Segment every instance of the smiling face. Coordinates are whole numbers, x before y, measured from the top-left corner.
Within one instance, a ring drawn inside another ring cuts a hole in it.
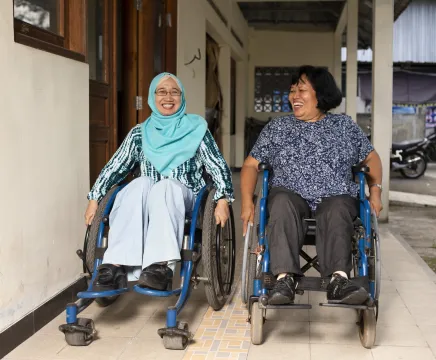
[[[176,81],[173,78],[169,77],[160,82],[157,87],[155,93],[155,102],[157,110],[164,116],[169,116],[175,114],[179,109],[181,105],[181,91]]]
[[[289,100],[293,109],[295,117],[300,120],[307,121],[316,121],[320,119],[323,115],[321,111],[317,108],[318,102],[315,91],[310,83],[307,78],[305,74],[303,74],[297,83],[291,86],[289,96]]]

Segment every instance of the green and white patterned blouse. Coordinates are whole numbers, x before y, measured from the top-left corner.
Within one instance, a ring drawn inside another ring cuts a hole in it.
[[[95,200],[100,201],[111,188],[122,181],[136,166],[140,165],[141,176],[149,177],[157,182],[163,179],[175,179],[190,189],[197,195],[201,189],[205,184],[203,177],[203,166],[208,174],[211,175],[216,188],[215,200],[225,196],[232,201],[234,200],[231,172],[226,162],[220,152],[209,130],[208,129],[194,157],[172,170],[170,176],[164,176],[159,173],[150,162],[146,159],[142,150],[142,135],[140,125],[136,125],[129,133],[119,148],[102,170],[93,187],[88,195],[88,200]]]

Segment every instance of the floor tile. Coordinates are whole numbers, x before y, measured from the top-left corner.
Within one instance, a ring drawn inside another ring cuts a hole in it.
[[[124,337],[131,338],[136,336],[144,327],[148,321],[149,318],[145,317],[127,318],[120,316],[99,316],[95,322],[95,326],[97,331],[97,335],[101,338],[112,337]]]
[[[169,350],[165,349],[163,345],[162,340],[153,340],[135,339],[128,343],[123,350],[122,354],[117,358],[120,360],[141,360],[168,359],[175,360],[182,359],[186,351],[180,350]]]
[[[266,321],[263,326],[263,333],[265,344],[266,342],[277,343],[277,342],[284,343],[286,342],[291,343],[309,343],[309,323],[307,322],[276,321]]]
[[[431,351],[428,347],[402,347],[382,346],[378,346],[371,350],[373,355],[374,360],[436,360]]]
[[[128,338],[103,338],[93,341],[89,346],[66,346],[58,355],[59,360],[107,360],[116,360],[132,340]]]
[[[379,296],[385,297],[383,296],[388,296],[395,293],[398,294],[398,292],[395,285],[395,282],[391,280],[386,279],[382,279],[381,284],[381,295]]]
[[[319,343],[332,344],[353,345],[360,346],[360,341],[358,335],[358,329],[355,323],[333,323],[311,322],[310,325],[310,344]]]
[[[423,336],[427,343],[430,347],[435,355],[436,355],[436,325],[428,325],[424,326],[419,326],[419,330],[420,329]]]
[[[22,359],[46,360],[55,358],[59,352],[67,346],[63,335],[60,331],[58,335],[49,335],[37,334],[31,337],[18,347],[8,354],[7,354],[6,358],[15,360]]]
[[[376,345],[389,346],[408,346],[421,347],[428,346],[419,328],[415,325],[389,326],[377,325]]]
[[[348,360],[352,359],[365,360],[373,360],[371,350],[366,349],[361,346],[357,346],[332,344],[311,344],[310,347],[311,356],[311,360]]]
[[[402,299],[398,293],[392,293],[387,296],[380,298],[380,304],[378,320],[378,324],[390,326],[397,325],[417,325],[414,318],[407,307],[405,305]]]
[[[274,343],[265,343],[259,346],[251,345],[248,354],[248,360],[267,360],[265,359],[284,360],[294,359],[303,360],[311,360],[309,344],[289,343],[281,343],[279,347]]]
[[[339,323],[351,323],[355,324],[357,320],[357,315],[356,311],[352,309],[338,308],[332,308],[319,306],[319,303],[326,302],[326,297],[325,293],[317,292],[313,292],[309,294],[309,302],[312,306],[312,309],[309,310],[309,317],[311,322]]]

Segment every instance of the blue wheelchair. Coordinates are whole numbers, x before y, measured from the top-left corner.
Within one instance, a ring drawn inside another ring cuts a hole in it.
[[[251,324],[251,342],[256,345],[263,344],[263,325],[266,319],[266,310],[271,309],[311,309],[313,305],[307,304],[275,305],[268,305],[268,295],[276,281],[269,269],[270,265],[270,257],[266,232],[267,220],[267,204],[269,177],[272,170],[269,165],[261,163],[258,170],[263,171],[263,183],[259,195],[254,197],[255,205],[255,212],[253,230],[250,225],[245,238],[242,277],[242,300],[247,305],[249,312],[248,320]],[[370,205],[365,194],[365,174],[370,171],[367,166],[354,166],[353,172],[360,185],[359,203],[360,201],[359,217],[354,223],[355,232],[352,238],[352,259],[354,276],[353,281],[362,286],[367,290],[370,296],[367,302],[363,305],[351,305],[327,303],[320,303],[319,306],[349,308],[356,309],[358,316],[358,331],[361,343],[366,348],[370,348],[374,345],[376,334],[376,324],[378,316],[381,277],[380,242],[377,219],[371,211]],[[296,279],[296,292],[301,295],[306,291],[326,291],[330,278],[302,276]],[[304,245],[315,245],[316,219],[304,219],[307,226]],[[307,262],[300,270],[304,274],[312,267],[320,271],[318,258],[309,256],[305,251],[301,250],[299,255]]]
[[[179,296],[175,306],[167,307],[166,326],[157,331],[166,349],[181,350],[185,349],[192,336],[187,323],[178,321],[177,317],[187,302],[193,288],[195,289],[200,281],[204,282],[205,292],[209,305],[215,310],[220,310],[225,304],[232,291],[235,269],[235,231],[233,210],[230,205],[230,216],[224,228],[216,224],[214,216],[215,205],[214,198],[215,191],[210,180],[198,194],[192,214],[186,217],[183,244],[181,252],[180,281],[180,287],[166,291],[160,291],[140,287],[133,282],[129,282],[127,287],[106,291],[93,291],[93,284],[96,278],[98,265],[101,265],[104,253],[108,246],[109,216],[117,194],[126,184],[114,186],[100,202],[93,223],[87,228],[83,250],[77,250],[77,254],[83,262],[84,272],[88,274],[89,282],[87,290],[77,293],[78,301],[66,305],[66,324],[60,325],[59,330],[64,333],[66,342],[72,346],[85,346],[90,344],[94,339],[97,332],[92,319],[80,318],[77,315],[84,310],[94,301],[102,307],[108,306],[115,302],[120,295],[132,291],[145,295],[157,297]],[[201,262],[202,268],[202,274],[197,273]]]

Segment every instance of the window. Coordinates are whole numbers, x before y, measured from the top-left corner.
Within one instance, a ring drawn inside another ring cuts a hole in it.
[[[255,112],[262,112],[266,113],[275,112],[290,112],[291,110],[290,104],[288,99],[292,73],[299,68],[283,67],[255,67],[255,99],[254,108]]]
[[[85,35],[86,27],[85,17],[86,15],[85,0],[13,0],[14,8],[14,24],[15,42],[67,57],[80,61],[86,61],[85,53],[86,45]]]

